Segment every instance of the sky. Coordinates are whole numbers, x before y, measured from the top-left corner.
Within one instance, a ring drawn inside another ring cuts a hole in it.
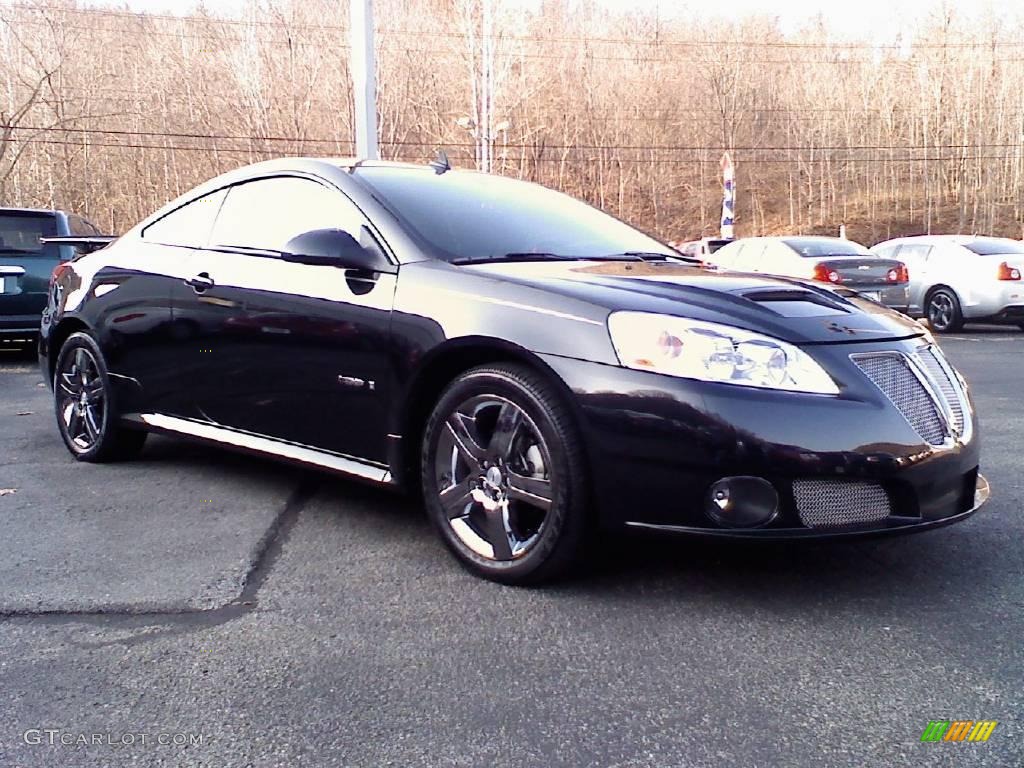
[[[612,8],[657,10],[666,17],[682,12],[689,14],[694,12],[711,17],[734,18],[751,14],[777,16],[784,32],[797,31],[821,14],[827,25],[840,36],[852,39],[890,42],[903,30],[912,29],[916,21],[938,11],[944,6],[950,8],[957,16],[976,18],[990,15],[1024,17],[1024,0],[888,0],[722,0],[712,3],[681,0],[596,0]],[[86,0],[86,4],[97,6],[116,4],[141,11],[181,13],[193,9],[197,0],[122,0],[118,3],[101,0]],[[213,12],[230,13],[240,7],[241,0],[206,0],[205,6]],[[528,6],[536,5],[540,0],[503,0]]]

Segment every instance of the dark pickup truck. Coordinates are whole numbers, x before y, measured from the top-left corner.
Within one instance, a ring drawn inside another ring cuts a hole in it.
[[[93,250],[115,239],[101,233],[96,226],[82,217],[65,211],[0,207],[0,344],[29,344],[34,342],[39,330],[41,315],[47,303],[47,295],[51,273],[58,264],[73,258],[77,250]]]

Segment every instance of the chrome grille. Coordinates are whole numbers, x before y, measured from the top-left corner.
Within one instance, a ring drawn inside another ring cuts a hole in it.
[[[947,435],[947,428],[937,404],[922,381],[915,373],[907,357],[900,353],[893,352],[852,356],[854,362],[896,407],[921,438],[933,445],[942,445]]]
[[[880,486],[870,482],[823,480],[795,480],[793,484],[794,497],[801,521],[809,528],[833,528],[881,521],[890,515],[890,502],[887,492]]]
[[[959,384],[955,379],[955,374],[939,351],[934,346],[928,346],[920,349],[915,356],[925,371],[935,384],[949,409],[953,426],[957,434],[963,434],[965,422],[963,398]]]

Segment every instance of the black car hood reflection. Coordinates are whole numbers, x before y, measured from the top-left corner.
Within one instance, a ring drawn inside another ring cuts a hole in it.
[[[477,264],[461,268],[514,283],[531,286],[617,310],[659,312],[736,326],[798,344],[877,341],[910,338],[923,335],[925,330],[911,319],[868,300],[856,297],[852,292],[832,290],[809,281],[749,273],[722,273],[695,266],[670,262],[596,262],[592,261]]]

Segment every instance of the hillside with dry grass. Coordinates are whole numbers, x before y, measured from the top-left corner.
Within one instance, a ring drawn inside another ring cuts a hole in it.
[[[457,165],[475,168],[486,154],[496,172],[534,180],[579,196],[669,240],[715,233],[720,207],[719,160],[726,149],[736,160],[738,233],[833,232],[844,222],[851,237],[869,243],[891,236],[925,232],[981,232],[1021,237],[1024,212],[1024,29],[999,19],[971,22],[937,13],[897,47],[840,39],[820,25],[785,36],[772,19],[756,17],[726,24],[679,16],[666,20],[646,13],[612,13],[606,5],[550,0],[531,10],[495,0],[492,26],[483,25],[481,0],[377,0],[380,141],[384,157],[421,162],[443,147]],[[0,5],[0,204],[66,207],[83,212],[111,231],[123,230],[167,200],[217,172],[261,159],[292,154],[331,156],[352,154],[352,107],[346,3],[336,0],[252,2],[238,17],[154,15],[41,1]]]

